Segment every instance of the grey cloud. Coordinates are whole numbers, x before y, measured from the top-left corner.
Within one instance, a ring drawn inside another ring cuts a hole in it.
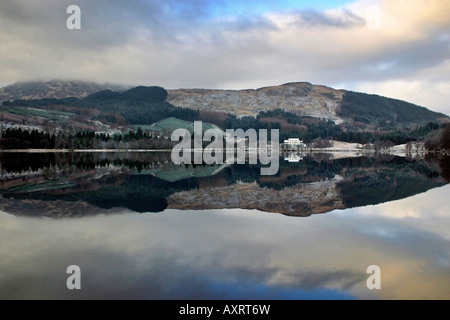
[[[343,10],[341,14],[337,15],[332,15],[324,12],[320,12],[315,10],[304,10],[296,12],[296,18],[297,18],[295,23],[301,26],[310,26],[314,27],[321,26],[344,28],[356,27],[366,25],[365,19],[347,10]]]
[[[298,281],[294,284],[306,289],[311,290],[318,288],[333,287],[337,286],[345,290],[347,290],[356,285],[363,282],[365,279],[365,274],[348,271],[310,271],[308,272],[300,272],[294,275],[294,278]]]
[[[99,0],[95,1],[83,0],[76,1],[82,12],[82,30],[74,31],[66,29],[66,21],[69,16],[66,12],[67,6],[74,4],[72,0],[55,1],[51,0],[45,0],[38,3],[27,0],[7,0],[0,3],[0,18],[3,22],[3,30],[10,38],[29,43],[41,49],[46,47],[61,51],[81,51],[85,53],[116,47],[121,47],[139,39],[160,46],[182,45],[186,41],[217,43],[225,40],[222,36],[223,31],[241,32],[272,29],[275,27],[264,17],[239,17],[235,19],[211,21],[207,20],[207,1],[203,0],[182,2],[173,0],[165,1],[151,1],[135,0],[131,1],[115,0]]]
[[[228,30],[238,32],[243,32],[247,31],[256,30],[265,31],[270,30],[274,31],[277,30],[276,26],[267,19],[263,17],[238,17],[235,19],[227,22],[220,25],[224,30]]]
[[[426,41],[413,43],[403,46],[397,62],[397,66],[404,71],[411,72],[417,69],[434,67],[442,63],[450,57],[450,42],[440,41],[433,35],[426,39]]]
[[[433,34],[421,41],[411,42],[400,42],[377,52],[374,52],[372,56],[355,58],[352,62],[350,59],[343,66],[343,68],[353,73],[355,77],[364,81],[383,81],[395,79],[407,78],[412,75],[417,71],[435,67],[444,63],[450,55],[450,44],[442,41],[440,41]]]
[[[82,31],[71,31],[66,28],[66,21],[69,16],[66,12],[67,7],[74,2],[70,0],[56,1],[49,0],[36,2],[24,0],[17,1],[3,1],[0,5],[0,16],[7,28],[3,31],[20,41],[26,41],[41,46],[59,47],[60,51],[66,48],[72,49],[79,47],[85,49],[92,49],[124,44],[135,34],[135,27],[152,23],[157,23],[156,19],[160,16],[159,7],[150,2],[145,4],[139,1],[100,0],[96,1],[89,1],[81,0],[76,3],[81,7],[82,19]]]

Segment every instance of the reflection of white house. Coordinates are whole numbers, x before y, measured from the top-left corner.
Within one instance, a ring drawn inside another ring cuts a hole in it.
[[[302,155],[299,154],[289,153],[285,158],[284,160],[289,162],[291,163],[295,162],[299,162],[303,160],[303,159]]]
[[[301,148],[305,148],[307,147],[305,143],[301,140],[298,138],[289,138],[288,140],[284,140],[284,144],[289,147]]]

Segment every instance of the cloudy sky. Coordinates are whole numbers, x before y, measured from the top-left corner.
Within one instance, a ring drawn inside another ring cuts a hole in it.
[[[40,0],[2,0],[0,4],[0,86],[27,80],[73,79],[136,85],[159,85],[168,88],[199,88],[242,89],[302,81],[400,98],[450,115],[450,0],[373,0],[339,1],[265,0],[260,1],[224,0],[161,1],[153,0]],[[81,30],[70,30],[65,26],[69,16],[66,12],[69,5],[78,5],[81,10]]]

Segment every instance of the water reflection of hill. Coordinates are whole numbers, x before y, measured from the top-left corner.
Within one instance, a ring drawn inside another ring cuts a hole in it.
[[[255,165],[211,166],[174,166],[170,161],[170,153],[68,153],[64,154],[0,154],[1,169],[0,190],[2,197],[0,201],[0,210],[16,215],[62,217],[114,213],[127,209],[137,212],[161,212],[167,208],[186,209],[210,209],[237,208],[254,209],[294,216],[307,216],[344,208],[376,204],[405,198],[446,184],[448,159],[413,160],[399,157],[378,158],[365,157],[330,160],[328,155],[308,155],[299,162],[280,162],[280,172],[275,176],[260,176],[260,167]]]

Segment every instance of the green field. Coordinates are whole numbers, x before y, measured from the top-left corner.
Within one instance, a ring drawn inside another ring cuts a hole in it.
[[[182,120],[171,117],[173,118],[168,118],[155,123],[151,125],[134,125],[130,128],[136,129],[140,128],[145,131],[168,132],[166,133],[172,132],[177,129],[184,129],[188,130],[192,134],[194,131],[194,123],[192,122]],[[209,129],[218,128],[211,124],[203,122],[203,132]]]
[[[66,112],[47,110],[38,109],[26,107],[1,106],[0,107],[0,112],[5,112],[21,116],[30,117],[39,117],[51,120],[60,120],[69,117],[75,116],[75,114]]]

